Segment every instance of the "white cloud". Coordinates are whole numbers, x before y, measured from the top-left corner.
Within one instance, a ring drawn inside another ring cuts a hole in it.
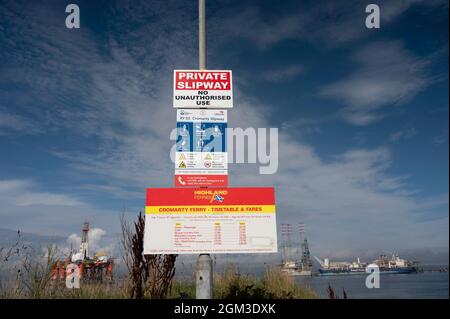
[[[0,197],[2,194],[4,198],[4,202],[8,202],[18,206],[30,206],[34,205],[55,206],[80,206],[85,205],[77,199],[61,194],[35,191],[35,186],[33,182],[29,180],[0,180]]]
[[[89,230],[88,237],[89,244],[95,249],[99,249],[97,248],[100,247],[100,242],[102,238],[106,235],[106,231],[100,228],[93,228]]]
[[[403,139],[409,139],[417,135],[417,130],[414,128],[407,128],[393,133],[390,136],[390,141],[393,142],[397,142]]]
[[[358,0],[349,0],[345,1],[317,1],[313,3],[297,2],[295,6],[281,5],[274,15],[264,13],[257,7],[245,6],[239,10],[233,7],[228,10],[221,10],[210,18],[213,34],[221,35],[226,39],[238,37],[249,40],[261,49],[267,49],[286,40],[297,40],[318,41],[332,46],[348,44],[350,42],[374,34],[364,25],[367,14],[365,9],[369,2]],[[407,0],[403,1],[386,1],[380,4],[382,28],[386,27],[403,13],[413,6],[434,7],[442,7],[446,10],[449,3],[445,0]]]
[[[447,143],[448,145],[448,135],[449,137],[448,127],[447,130],[440,134],[434,136],[432,140],[433,145],[438,146],[442,145]]]
[[[234,37],[241,37],[249,40],[256,44],[259,48],[264,49],[274,45],[284,40],[298,38],[304,34],[303,30],[307,20],[302,18],[306,16],[298,11],[294,14],[285,14],[274,19],[264,18],[258,8],[254,7],[249,7],[239,12],[232,11],[226,12],[224,10],[224,15],[220,15],[212,17],[212,32],[222,35],[226,39],[231,36]],[[223,30],[227,30],[224,34]],[[220,31],[217,29],[221,27]]]
[[[12,229],[19,229],[26,232],[33,232],[38,234],[51,236],[56,235],[65,235],[74,229],[78,229],[83,222],[88,221],[95,225],[100,225],[108,229],[117,229],[119,222],[120,213],[119,209],[100,209],[82,201],[75,197],[57,193],[43,192],[40,190],[41,186],[30,180],[0,180],[0,201],[2,204],[0,208],[0,218],[2,227]],[[97,232],[94,239],[105,235]]]
[[[67,245],[68,243],[69,247],[71,247],[76,250],[81,244],[81,240],[82,240],[80,236],[74,233],[70,235],[69,235],[66,241]]]
[[[270,176],[257,175],[256,166],[232,164],[230,180],[233,186],[275,185],[279,223],[289,221],[293,223],[303,221],[307,223],[309,237],[315,253],[332,255],[344,250],[356,251],[362,246],[375,250],[382,249],[389,250],[414,247],[415,243],[411,238],[417,236],[424,239],[422,244],[443,247],[447,246],[448,199],[440,201],[436,200],[431,201],[425,200],[418,190],[409,185],[407,176],[393,176],[389,172],[392,164],[391,151],[386,147],[371,149],[351,149],[327,161],[320,158],[313,148],[305,143],[297,135],[281,133],[279,144],[279,169],[276,175]],[[247,100],[241,100],[238,107],[231,114],[230,123],[244,127],[251,126],[262,127],[267,126],[267,118],[258,118],[260,105]],[[423,220],[423,215],[429,215],[433,219],[428,221]],[[448,198],[448,194],[444,194],[441,199]]]
[[[12,133],[20,132],[22,134],[26,134],[35,133],[39,132],[37,126],[29,120],[19,115],[6,112],[0,110],[0,135],[6,135]]]
[[[14,191],[20,190],[26,188],[28,188],[32,186],[31,182],[27,180],[20,180],[17,179],[13,180],[0,180],[0,193],[8,193]]]
[[[107,232],[100,228],[91,228],[88,233],[89,253],[92,258],[94,254],[98,252],[107,252],[110,256],[117,251],[119,243],[117,237],[112,238],[107,236]],[[66,242],[67,246],[61,248],[64,254],[70,254],[70,249],[72,249],[72,252],[77,252],[81,244],[81,236],[75,233],[73,233],[67,237]]]
[[[54,194],[46,192],[26,192],[17,196],[15,199],[15,204],[18,206],[31,206],[35,205],[54,206],[81,206],[84,204],[77,200],[62,194]]]
[[[354,72],[342,80],[326,86],[321,90],[321,94],[326,97],[335,98],[344,102],[346,106],[341,113],[345,120],[356,125],[368,125],[384,117],[389,108],[409,100],[430,84],[433,80],[426,75],[426,67],[431,61],[419,58],[408,51],[398,42],[390,42],[380,41],[366,46],[356,53],[353,60],[358,67]]]

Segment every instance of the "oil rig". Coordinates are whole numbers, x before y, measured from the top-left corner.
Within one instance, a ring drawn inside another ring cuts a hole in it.
[[[312,263],[310,255],[309,245],[307,239],[305,235],[305,227],[304,223],[298,223],[298,229],[300,241],[300,250],[296,249],[292,244],[292,224],[281,224],[281,233],[283,238],[282,261],[280,266],[282,271],[292,276],[312,276]],[[300,255],[298,259],[296,256],[296,250]]]
[[[112,259],[104,252],[96,252],[91,259],[89,252],[88,232],[89,234],[89,222],[84,222],[82,229],[82,238],[80,248],[77,253],[73,253],[72,250],[65,260],[60,260],[56,261],[52,268],[52,280],[65,280],[67,274],[66,269],[69,264],[76,264],[78,267],[79,278],[87,281],[106,282],[112,281],[112,273],[114,265],[113,257]]]

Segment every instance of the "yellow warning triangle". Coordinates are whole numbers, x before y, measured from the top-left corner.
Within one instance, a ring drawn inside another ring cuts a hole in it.
[[[208,153],[205,157],[206,160],[212,160],[212,158],[210,154]]]
[[[186,158],[184,154],[182,152],[181,155],[179,157],[180,160],[185,160]]]
[[[186,165],[182,160],[179,165],[179,168],[186,168]]]

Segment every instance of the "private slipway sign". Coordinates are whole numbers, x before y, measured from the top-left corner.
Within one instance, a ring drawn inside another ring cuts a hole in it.
[[[175,161],[175,178],[174,176],[175,187],[226,187],[228,183],[228,160],[226,135],[227,121],[227,110],[189,109],[177,109],[177,131]]]
[[[144,254],[188,254],[211,253],[277,253],[277,247],[275,196],[273,187],[257,187],[255,188],[219,188],[215,189],[195,188],[155,188],[147,189],[146,206],[145,215]]]
[[[174,70],[174,83],[173,106],[177,108],[233,108],[232,80],[232,70]]]

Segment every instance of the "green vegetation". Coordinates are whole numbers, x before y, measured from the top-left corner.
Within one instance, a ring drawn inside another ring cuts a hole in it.
[[[315,299],[320,298],[316,292],[295,282],[294,278],[282,272],[277,268],[267,268],[262,279],[252,275],[244,275],[240,274],[237,267],[230,265],[221,273],[214,274],[214,298],[223,299],[247,299],[258,298],[263,299],[267,298],[286,299]],[[195,282],[174,282],[170,296],[172,298],[195,298]]]
[[[1,271],[0,280],[0,298],[9,299],[25,298],[36,299],[129,299],[132,283],[129,279],[125,278],[106,283],[90,282],[82,281],[79,289],[67,289],[63,280],[51,280],[51,266],[56,260],[54,247],[49,247],[46,252],[32,258],[28,255],[22,259],[9,258],[14,261],[7,267],[6,263],[7,259],[0,249],[0,257],[3,257],[0,266]],[[318,294],[312,290],[296,283],[293,278],[288,276],[277,268],[267,268],[262,278],[251,275],[242,275],[236,266],[228,265],[223,272],[214,274],[214,298],[242,299],[255,298],[307,299],[319,298]],[[191,280],[173,280],[166,298],[177,299],[195,298],[195,281]],[[146,294],[143,298],[150,298]]]
[[[34,299],[59,299],[63,298],[88,299],[120,299],[165,298],[178,299],[195,298],[195,280],[174,280],[176,255],[143,255],[143,241],[144,219],[140,213],[136,222],[131,226],[122,221],[122,235],[123,259],[128,271],[124,279],[113,276],[114,280],[107,280],[103,283],[94,280],[90,281],[83,277],[80,283],[80,288],[67,288],[64,279],[52,279],[55,267],[61,255],[56,247],[50,246],[45,249],[28,246],[22,243],[19,235],[17,242],[10,248],[0,248],[0,299],[9,299],[25,298]],[[222,272],[214,274],[214,298],[242,299],[255,298],[304,299],[320,298],[316,292],[295,282],[295,280],[277,268],[267,268],[262,278],[251,275],[242,275],[236,266],[229,264]]]
[[[214,284],[214,298],[223,299],[275,298],[286,299],[308,299],[319,298],[319,295],[311,289],[296,284],[293,280],[277,270],[272,269],[267,271],[262,279],[249,275],[232,274],[229,270],[215,275]],[[63,281],[50,282],[48,285],[44,286],[39,285],[30,290],[24,287],[22,283],[14,278],[7,287],[2,286],[0,292],[0,298],[13,299],[21,298],[40,299],[124,299],[129,298],[129,287],[124,279],[121,283],[116,282],[108,284],[94,283],[81,283],[80,289],[67,289]],[[191,299],[195,298],[195,281],[191,281],[175,280],[167,297],[170,299]]]

